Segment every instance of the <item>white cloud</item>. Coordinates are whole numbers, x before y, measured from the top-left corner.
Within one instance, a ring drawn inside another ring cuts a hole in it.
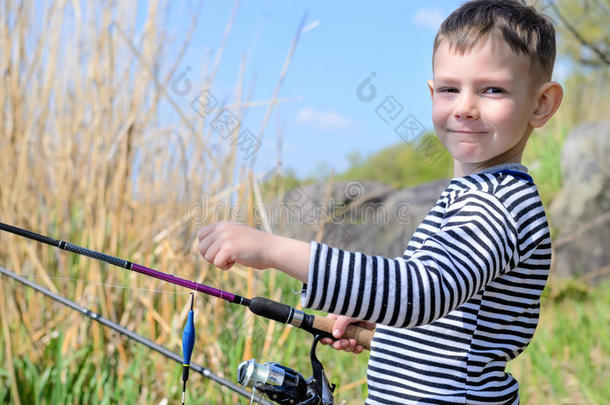
[[[438,30],[445,17],[444,16],[440,8],[437,7],[433,8],[423,8],[418,10],[415,14],[413,18],[417,25],[421,27],[436,31]]]
[[[322,131],[326,131],[328,132],[342,130],[352,130],[357,127],[349,118],[333,111],[318,111],[311,108],[302,108],[297,114],[295,119],[296,123],[303,125],[311,125]]]

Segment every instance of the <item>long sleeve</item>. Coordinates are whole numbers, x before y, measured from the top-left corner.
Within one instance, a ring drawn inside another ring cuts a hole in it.
[[[511,268],[519,261],[518,234],[516,222],[505,206],[492,194],[476,190],[468,190],[454,200],[443,214],[429,215],[419,229],[426,233],[426,221],[430,221],[430,229],[437,229],[426,237],[422,245],[407,257],[399,257],[392,259],[333,248],[321,243],[311,242],[309,277],[302,296],[302,304],[307,307],[392,326],[407,327],[428,324],[444,316],[474,295],[505,270]]]

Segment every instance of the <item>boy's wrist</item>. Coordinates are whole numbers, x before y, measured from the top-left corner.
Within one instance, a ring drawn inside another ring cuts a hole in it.
[[[268,241],[269,245],[267,249],[269,253],[268,257],[269,267],[277,269],[303,282],[307,282],[309,270],[310,244],[306,242],[278,235],[269,234],[270,236]]]

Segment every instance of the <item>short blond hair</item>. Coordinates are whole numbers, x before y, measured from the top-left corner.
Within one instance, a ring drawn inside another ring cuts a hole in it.
[[[464,4],[444,20],[435,38],[433,58],[441,42],[447,42],[450,49],[454,50],[461,54],[471,49],[482,39],[492,35],[496,35],[507,43],[515,53],[526,55],[530,61],[530,74],[535,82],[545,82],[551,80],[556,53],[555,38],[555,30],[549,18],[524,2],[517,0],[474,0]]]

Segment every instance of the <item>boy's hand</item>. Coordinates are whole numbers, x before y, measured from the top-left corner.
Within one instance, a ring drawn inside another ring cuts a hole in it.
[[[324,338],[320,340],[320,343],[330,346],[337,350],[343,350],[347,352],[351,352],[355,354],[359,354],[363,351],[363,347],[357,344],[356,340],[352,338],[348,339],[341,339],[346,329],[349,324],[354,324],[361,327],[372,330],[375,328],[375,323],[363,321],[348,317],[329,314],[328,318],[336,320],[333,329],[333,335],[337,341],[330,338]]]
[[[276,268],[305,283],[308,278],[310,254],[310,244],[305,242],[257,230],[250,227],[225,221],[203,227],[198,233],[199,251],[206,260],[221,269],[227,270],[236,263],[258,269]]]
[[[199,251],[206,261],[213,264],[220,269],[227,270],[236,263],[246,266],[258,269],[265,269],[271,267],[270,258],[265,254],[272,245],[271,240],[274,235],[242,225],[229,222],[221,222],[206,226],[200,229],[198,233],[198,237],[199,243],[198,247]]]

